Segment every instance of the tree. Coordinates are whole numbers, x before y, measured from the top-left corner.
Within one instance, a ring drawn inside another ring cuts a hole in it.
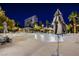
[[[20,27],[20,26],[19,22],[16,22],[15,25],[16,27]]]
[[[71,30],[71,28],[70,24],[67,24],[66,26],[67,32],[68,34]]]
[[[32,28],[36,31],[41,31],[39,30],[43,27],[37,25],[39,24],[36,22],[34,22],[34,27]]]
[[[43,25],[42,21],[39,21],[39,25],[42,29],[42,23]]]
[[[46,20],[46,27],[49,27],[49,22],[50,21]]]
[[[0,5],[0,17],[3,16],[5,16],[5,12],[1,7]]]
[[[15,21],[12,19],[11,19],[5,15],[5,11],[0,7],[0,26],[2,29],[3,25],[2,24],[4,21],[7,22],[8,26],[8,29],[12,30],[15,26]]]
[[[9,30],[13,30],[15,26],[14,20],[10,19],[7,21],[8,27]]]
[[[70,22],[73,22],[71,23],[72,25],[72,30],[75,34],[77,32],[76,29],[76,22],[77,12],[75,12],[77,11],[73,12],[68,16],[70,17],[68,17]]]
[[[2,32],[3,29],[3,25],[0,21],[0,29]]]
[[[79,23],[79,13],[77,11],[77,20],[76,21],[78,25]]]

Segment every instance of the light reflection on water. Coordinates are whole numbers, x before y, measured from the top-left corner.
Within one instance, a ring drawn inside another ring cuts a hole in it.
[[[58,35],[45,33],[35,33],[34,35],[36,40],[41,40],[43,42],[57,42],[57,38],[58,40],[59,39],[59,42],[63,42],[64,40],[63,41],[63,36],[61,35],[59,35],[59,38],[58,37]]]

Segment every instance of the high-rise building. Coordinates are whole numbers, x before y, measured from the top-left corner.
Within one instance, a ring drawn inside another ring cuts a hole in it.
[[[30,17],[26,19],[25,20],[25,27],[33,27],[33,24],[36,22],[38,22],[38,19],[36,15]]]

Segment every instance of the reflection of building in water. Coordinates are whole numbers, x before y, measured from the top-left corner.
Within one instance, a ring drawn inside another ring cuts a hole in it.
[[[36,22],[38,22],[38,19],[36,15],[30,17],[26,19],[25,20],[25,27],[33,27],[33,24]]]
[[[62,14],[58,8],[56,12],[55,12],[52,24],[54,29],[55,34],[61,34],[65,32],[66,28],[64,20],[62,16]]]

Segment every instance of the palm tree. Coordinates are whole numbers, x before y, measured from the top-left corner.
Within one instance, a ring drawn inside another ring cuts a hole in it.
[[[39,25],[42,29],[42,23],[43,25],[42,21],[39,21]]]
[[[20,26],[19,22],[16,22],[15,25],[16,27],[20,27]]]
[[[70,24],[68,24],[66,25],[67,33],[70,33],[71,29],[71,28]]]
[[[50,21],[46,20],[46,27],[49,27],[49,22]]]
[[[77,24],[79,24],[79,13],[77,13]]]
[[[76,22],[77,12],[73,12],[68,16],[70,17],[68,17],[70,22],[72,22],[71,25],[72,23],[72,28],[74,33],[78,32],[76,30]]]

